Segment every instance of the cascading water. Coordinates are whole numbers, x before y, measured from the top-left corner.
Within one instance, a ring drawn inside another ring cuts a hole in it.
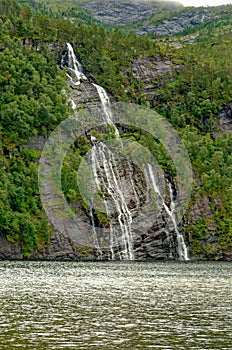
[[[106,117],[106,120],[108,124],[114,127],[116,136],[119,137],[119,132],[112,120],[112,117],[111,106],[109,98],[104,88],[98,85],[93,83],[92,85],[96,88],[102,104],[104,113]]]
[[[73,110],[75,110],[77,107],[73,99],[70,99],[71,105]]]
[[[117,220],[111,220],[110,225],[110,243],[111,259],[115,259],[115,254],[114,250],[118,250],[119,259],[134,260],[133,241],[131,226],[132,222],[132,217],[122,190],[121,191],[122,186],[117,166],[117,161],[112,151],[105,144],[98,142],[92,149],[92,156],[91,163],[98,191],[104,186],[110,197],[113,201],[117,212]],[[115,136],[119,138],[119,132],[112,120],[111,104],[108,96],[105,90],[100,86],[94,83],[92,85],[96,88],[102,105],[106,123],[114,128]],[[77,79],[76,85],[80,83],[81,79],[86,80],[86,76],[82,73],[82,69],[80,64],[77,60],[72,47],[68,42],[67,46],[68,56],[68,68],[73,72],[74,72]],[[100,255],[102,254],[100,247],[94,222],[93,209],[91,200],[90,205],[90,217],[94,235],[95,245],[97,248]],[[111,215],[109,202],[104,199],[104,204],[108,218]],[[104,176],[101,171],[101,166],[104,170]],[[74,103],[72,104],[74,109],[75,109]]]
[[[95,225],[93,210],[93,204],[90,200],[89,202],[89,207],[90,219],[92,227],[94,240],[94,245],[97,249],[99,254],[100,260],[102,256],[102,251],[100,247],[97,233]]]
[[[109,202],[112,200],[117,213],[117,219],[111,220],[110,225],[110,247],[113,259],[115,255],[113,249],[118,248],[119,252],[118,252],[121,259],[132,260],[134,259],[132,231],[131,232],[132,217],[127,205],[125,197],[121,189],[122,187],[119,173],[114,154],[104,143],[97,143],[92,150],[92,167],[94,174],[98,191],[102,191],[104,185],[104,192],[107,196],[108,200],[104,199],[107,216],[112,219],[112,204]]]
[[[205,15],[203,15],[201,20],[201,24],[204,20],[205,18]]]
[[[75,55],[72,45],[69,43],[67,43],[68,64],[68,66],[69,70],[73,73],[74,77],[71,76],[73,75],[68,74],[68,76],[71,80],[74,85],[79,85],[82,79],[83,80],[87,80],[87,78],[82,71],[82,68]],[[62,61],[61,64],[62,65],[63,65]]]
[[[169,189],[171,205],[171,209],[170,216],[172,220],[177,237],[177,250],[180,260],[185,260],[185,261],[189,260],[188,255],[188,251],[182,235],[179,231],[178,228],[175,215],[175,211],[176,211],[175,207],[175,203],[172,185],[171,184],[169,181],[167,181]]]
[[[131,226],[132,222],[132,217],[124,195],[121,189],[122,187],[120,177],[117,169],[116,160],[113,152],[106,145],[99,143],[99,148],[95,155],[95,160],[101,161],[98,164],[98,168],[103,164],[106,181],[102,181],[107,191],[113,200],[115,204],[118,216],[116,227],[111,221],[110,226],[110,232],[111,250],[112,258],[114,258],[114,248],[118,248],[120,259],[134,260],[133,241]],[[92,85],[96,87],[102,106],[107,124],[113,126],[116,137],[119,137],[119,132],[112,120],[112,114],[110,101],[105,89],[98,85],[93,83]],[[109,216],[110,213],[107,201],[105,201],[106,210]],[[96,173],[96,163],[92,162]],[[100,190],[99,183],[98,186]]]
[[[158,198],[161,202],[162,206],[170,218],[173,224],[177,239],[177,252],[180,260],[185,260],[185,261],[189,260],[187,248],[185,243],[183,237],[179,231],[178,228],[175,215],[175,203],[173,191],[171,183],[167,180],[167,184],[169,189],[170,199],[170,209],[165,202],[165,199],[161,193],[155,179],[154,172],[152,167],[151,164],[148,164],[148,170],[149,178],[151,182],[154,191],[158,196]],[[169,240],[170,240],[169,232],[167,232]]]
[[[110,148],[100,141],[94,140],[91,152],[91,165],[93,172],[96,186],[99,193],[103,191],[102,199],[105,207],[107,218],[110,220],[109,225],[110,259],[115,259],[116,255],[121,259],[134,260],[134,252],[132,226],[132,216],[122,189],[123,188],[118,168],[117,160],[114,153]],[[162,194],[156,182],[152,166],[148,163],[148,167],[143,169],[152,186],[154,191],[158,196],[159,206],[163,207],[173,224],[177,239],[177,252],[180,260],[188,260],[188,252],[183,237],[178,229],[175,214],[176,209],[173,191],[171,183],[167,182],[170,196],[170,208],[168,207]],[[67,47],[67,54],[68,68],[72,74],[68,75],[72,83],[76,85],[80,84],[81,80],[88,80],[82,71],[82,68],[75,55],[72,46],[68,42]],[[113,120],[110,100],[104,88],[92,82],[98,93],[101,102],[106,124],[111,125],[114,129],[116,137],[119,137],[119,132]],[[89,202],[89,207],[90,219],[93,232],[94,242],[99,254],[99,259],[103,256],[95,222],[93,204],[94,206],[94,197]],[[136,192],[133,179],[130,178],[131,186],[137,201],[139,204],[139,199]],[[172,238],[168,231],[166,233],[170,243],[170,256],[172,259],[171,244]],[[72,100],[72,108],[76,108],[76,103]],[[116,214],[112,209],[114,206]],[[64,64],[61,60],[61,66]],[[130,168],[129,162],[127,167]]]

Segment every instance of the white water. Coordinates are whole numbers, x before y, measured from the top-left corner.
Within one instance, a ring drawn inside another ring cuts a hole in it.
[[[71,76],[69,75],[68,75],[74,85],[79,85],[82,79],[83,80],[87,80],[87,78],[82,71],[82,68],[75,55],[72,45],[69,43],[67,43],[68,59],[68,66],[69,68],[73,73],[77,81],[74,82]]]
[[[171,261],[167,262],[81,262],[25,261],[0,261],[0,303],[1,307],[0,328],[0,349],[5,350],[31,350],[35,349],[44,350],[162,350],[231,350],[232,338],[232,306],[231,301],[232,277],[232,264],[228,262],[197,262],[187,263]]]
[[[93,210],[93,206],[91,202],[89,202],[89,206],[90,210],[89,211],[90,215],[90,219],[94,235],[94,245],[97,249],[99,254],[99,259],[101,259],[102,255],[102,251],[100,247],[97,233],[94,220]]]
[[[134,260],[133,243],[133,236],[131,231],[132,217],[127,205],[123,192],[121,190],[122,186],[121,186],[119,174],[118,174],[116,161],[114,155],[106,145],[101,144],[97,152],[95,149],[95,154],[93,158],[93,169],[95,174],[95,178],[97,178],[97,167],[100,168],[100,164],[96,162],[100,160],[103,164],[106,177],[108,183],[104,183],[104,179],[102,178],[103,185],[105,185],[108,192],[112,198],[114,200],[118,215],[117,219],[120,227],[121,235],[121,239],[117,228],[111,223],[110,226],[110,245],[112,260],[115,257],[113,248],[117,247],[120,254],[120,258],[128,260]],[[113,126],[116,137],[120,137],[119,132],[112,120],[112,113],[110,100],[104,88],[94,83],[92,84],[97,90],[106,119],[107,124]],[[106,200],[105,203],[106,211],[109,217],[109,210],[107,202]],[[98,189],[100,189],[100,185],[98,181]]]
[[[177,252],[180,260],[185,260],[185,261],[189,260],[188,255],[188,251],[185,243],[183,237],[179,231],[178,228],[175,215],[175,203],[174,199],[173,190],[170,182],[167,179],[168,189],[169,187],[170,201],[170,209],[165,202],[165,199],[161,193],[157,184],[151,164],[148,164],[149,177],[151,181],[152,186],[155,192],[158,196],[161,202],[163,207],[170,218],[173,224],[174,228],[177,238]]]
[[[120,230],[118,230],[118,225],[114,225],[110,222],[110,241],[111,259],[115,258],[114,248],[118,250],[121,259],[134,260],[133,243],[131,228],[132,218],[122,191],[121,190],[121,184],[114,155],[107,146],[99,142],[98,147],[94,146],[92,150],[92,167],[97,187],[100,192],[103,185],[110,195],[114,202],[117,212],[118,217],[117,218]],[[119,132],[112,120],[112,115],[110,101],[106,91],[100,86],[93,83],[92,85],[96,88],[101,101],[104,114],[106,118],[106,123],[110,125],[114,128],[116,137],[119,137]],[[76,84],[80,84],[82,79],[87,80],[86,76],[82,72],[82,68],[75,55],[72,46],[68,42],[67,46],[68,52],[68,63],[69,69],[73,71],[77,80]],[[98,250],[100,258],[102,254],[97,233],[94,222],[93,209],[90,202],[90,218],[94,236],[95,246]],[[104,201],[107,216],[110,217],[110,211],[109,206],[106,200]],[[100,181],[98,171],[103,163],[105,177],[100,173],[101,180]],[[76,108],[75,102],[71,100],[73,109]],[[72,77],[69,78],[73,81]]]
[[[108,96],[104,88],[94,83],[92,85],[96,88],[102,104],[104,113],[106,117],[106,120],[108,124],[114,127],[116,136],[119,137],[119,132],[112,120],[112,114],[110,101]]]
[[[73,110],[75,110],[77,107],[75,103],[72,99],[70,99],[71,105]]]
[[[113,201],[117,211],[117,224],[110,221],[110,243],[111,259],[115,259],[115,254],[114,250],[118,251],[120,259],[134,260],[132,225],[132,216],[126,202],[122,189],[122,185],[117,167],[117,163],[114,154],[105,144],[98,142],[92,147],[92,167],[98,191],[102,191],[102,187],[105,188],[105,192],[109,194]],[[173,223],[177,238],[177,250],[180,260],[188,260],[188,252],[183,237],[178,229],[175,214],[175,203],[172,188],[170,183],[168,183],[170,193],[171,209],[167,206],[163,197],[157,185],[153,171],[152,166],[148,163],[148,171],[154,191],[157,193],[163,207]],[[119,137],[119,132],[113,122],[111,106],[109,98],[104,88],[94,83],[92,85],[96,88],[102,104],[102,108],[105,116],[107,124],[114,127],[116,137]],[[82,68],[75,55],[72,46],[68,42],[67,46],[68,52],[68,61],[69,69],[74,73],[77,80],[74,84],[78,85],[83,80],[87,80],[87,77],[82,73]],[[95,244],[101,257],[102,254],[98,237],[94,222],[93,209],[90,203],[90,218],[93,229]],[[103,195],[103,201],[105,206],[107,217],[111,218],[111,210],[110,205]],[[75,102],[71,100],[73,109],[76,108]],[[136,196],[137,194],[133,185],[132,187]],[[102,167],[104,170],[104,176],[102,173]],[[132,183],[134,179],[130,179]],[[72,77],[69,77],[73,82]]]
[[[105,144],[101,144],[98,152],[95,156],[96,159],[100,159],[103,164],[107,182],[105,184],[103,179],[103,185],[105,185],[108,192],[113,200],[117,210],[118,215],[117,220],[119,224],[120,228],[120,232],[119,233],[117,227],[114,227],[112,223],[110,225],[110,233],[112,260],[114,257],[113,247],[117,246],[120,253],[120,258],[128,260],[134,260],[133,241],[133,237],[131,227],[132,221],[132,217],[129,209],[127,205],[125,197],[121,189],[122,187],[119,174],[117,168],[116,160],[114,155],[109,148]],[[104,88],[98,85],[93,83],[98,92],[102,105],[107,124],[108,124],[114,127],[116,137],[120,137],[119,132],[112,120],[112,114],[110,101],[108,96]],[[105,201],[106,210],[109,211],[107,205],[107,201]],[[120,233],[121,231],[121,239],[120,237]],[[100,164],[97,165],[100,167]]]
[[[115,247],[119,251],[121,259],[134,260],[133,243],[133,239],[131,230],[132,218],[130,211],[128,208],[123,192],[121,189],[122,187],[118,170],[114,155],[106,145],[102,143],[98,143],[92,150],[92,167],[94,174],[96,184],[99,191],[102,191],[102,184],[104,187],[104,192],[112,198],[117,211],[117,221],[116,226],[111,220],[110,227],[110,241],[111,257],[113,260],[115,256],[114,251]],[[103,199],[106,210],[107,216],[111,216],[110,204],[108,204],[107,200]],[[104,170],[104,174],[99,170],[103,168]],[[100,180],[98,179],[100,174]]]
[[[177,225],[175,214],[175,203],[174,199],[173,190],[170,182],[168,181],[167,181],[169,189],[171,205],[171,217],[177,237],[177,249],[179,257],[181,260],[185,260],[185,261],[189,260],[188,255],[188,251],[182,235],[179,231]]]
[[[92,165],[91,163],[94,176],[94,178],[97,188],[97,190],[101,192],[102,191],[101,184],[102,182],[104,185],[104,181],[102,172],[101,171],[99,175],[98,172],[99,167],[100,169],[99,158],[96,146],[95,145],[92,149],[91,155]],[[110,244],[111,256],[108,258],[114,260],[115,257],[113,248],[114,244],[114,234],[112,225],[110,225]],[[110,213],[109,211],[107,202],[103,195],[103,201],[106,211],[107,216],[108,218],[110,217]],[[96,233],[95,227],[93,227],[93,229],[95,234],[95,238],[97,242],[97,247],[99,246],[99,242],[98,237]],[[90,210],[92,213],[92,208]],[[100,176],[100,180],[99,178]]]

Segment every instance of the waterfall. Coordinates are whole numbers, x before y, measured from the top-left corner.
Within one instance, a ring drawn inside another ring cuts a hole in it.
[[[179,231],[178,228],[176,220],[175,211],[175,203],[172,185],[171,184],[169,181],[167,181],[169,189],[171,205],[171,217],[177,237],[177,250],[180,260],[185,260],[185,261],[189,260],[188,255],[188,251],[182,235]]]
[[[106,145],[100,144],[99,151],[95,153],[95,158],[102,161],[107,181],[103,183],[114,202],[117,210],[118,216],[117,220],[120,227],[121,234],[121,238],[119,239],[120,234],[111,221],[110,226],[110,238],[112,259],[114,259],[114,253],[113,248],[117,246],[120,258],[128,260],[134,260],[133,241],[133,237],[131,228],[132,222],[132,217],[129,209],[127,205],[125,197],[121,189],[122,188],[117,168],[115,156]],[[120,137],[119,132],[112,120],[112,113],[110,100],[104,88],[94,83],[92,85],[96,88],[102,105],[107,124],[113,126],[116,137]],[[110,214],[107,201],[105,201],[105,205],[108,216]],[[96,162],[94,166],[95,168],[95,177],[96,175]],[[99,163],[97,167],[101,167]]]
[[[167,180],[168,188],[169,188],[170,200],[170,209],[165,202],[165,199],[161,193],[155,179],[154,172],[152,167],[151,164],[148,164],[148,168],[149,178],[150,178],[153,189],[158,196],[159,201],[160,200],[163,207],[167,214],[170,218],[173,224],[174,228],[177,238],[177,252],[180,260],[185,260],[185,261],[189,260],[187,248],[183,237],[179,231],[178,228],[175,213],[175,203],[173,191],[171,183]],[[169,241],[170,239],[169,232],[168,235]]]
[[[112,114],[110,101],[108,96],[104,88],[94,83],[92,85],[96,88],[100,99],[102,104],[104,113],[106,117],[106,123],[114,127],[115,133],[116,136],[119,137],[119,132],[112,120]]]
[[[75,110],[77,107],[76,103],[74,101],[71,97],[68,97],[68,94],[66,90],[65,89],[61,89],[63,90],[61,91],[64,96],[66,96],[67,100],[67,102],[70,102],[73,110]],[[62,67],[63,63],[62,64],[62,59],[61,62],[60,67]]]
[[[90,215],[90,219],[91,223],[94,236],[94,246],[96,247],[99,254],[99,257],[101,260],[102,256],[102,251],[100,247],[97,233],[95,225],[94,217],[93,212],[93,205],[91,201],[89,201],[89,206],[90,210],[89,211]]]
[[[73,74],[74,76],[76,81],[75,82],[70,74],[68,74],[68,75],[74,85],[79,85],[82,79],[83,80],[87,80],[87,78],[82,71],[82,68],[75,55],[72,45],[69,43],[67,43],[68,64],[69,71],[70,70]],[[63,66],[63,61],[61,61],[61,65]]]
[[[110,246],[112,259],[114,259],[114,250],[116,247],[121,259],[134,260],[133,243],[132,230],[131,232],[132,217],[127,205],[125,197],[123,193],[117,164],[116,163],[114,153],[104,144],[99,142],[92,148],[92,167],[98,191],[102,192],[103,185],[104,187],[103,199],[107,215],[111,219],[110,226]],[[112,206],[109,199],[112,199],[117,212],[117,218],[112,221]],[[104,194],[107,194],[107,201]]]
[[[123,191],[121,190],[122,186],[114,153],[105,145],[101,143],[97,157],[102,161],[107,181],[103,183],[114,202],[118,215],[117,220],[117,224],[115,228],[113,222],[110,223],[111,229],[110,235],[111,245],[111,252],[116,243],[117,250],[120,254],[120,258],[128,260],[134,260],[133,240],[132,227],[132,217],[125,198]],[[111,107],[109,98],[105,90],[99,85],[93,84],[96,88],[98,92],[103,108],[104,113],[106,117],[106,122],[114,127],[116,137],[119,137],[119,132],[112,120]],[[117,227],[119,223],[120,231],[119,233],[118,227]],[[107,208],[107,202],[106,204],[106,210]]]
[[[75,110],[77,108],[76,104],[73,99],[70,99],[71,105],[73,110]]]
[[[111,199],[106,200],[103,195],[103,201],[105,208],[107,217],[110,219],[110,249],[111,259],[115,259],[115,250],[119,255],[120,259],[134,260],[133,239],[131,226],[132,222],[132,217],[125,198],[123,191],[116,158],[114,154],[109,147],[102,143],[94,140],[91,155],[91,164],[94,175],[96,185],[99,192],[102,192],[102,187]],[[105,118],[106,124],[111,125],[114,129],[116,137],[119,137],[119,132],[113,121],[110,100],[104,88],[94,83],[92,85],[96,88],[101,102]],[[72,46],[68,42],[67,46],[68,60],[68,67],[75,76],[77,82],[73,81],[72,76],[68,76],[75,85],[80,84],[81,80],[87,80],[86,76],[82,73],[82,68],[75,55]],[[98,251],[100,256],[102,256],[102,250],[100,249],[100,245],[94,220],[93,207],[93,199],[89,201],[90,211],[90,220],[93,232],[94,240],[94,244]],[[117,212],[116,217],[111,218],[112,214],[112,204],[109,202],[112,201]],[[74,101],[71,101],[74,109],[76,108]]]
[[[125,194],[123,192],[123,184],[120,175],[119,165],[114,152],[105,144],[90,136],[92,141],[93,146],[91,152],[91,164],[97,191],[101,196],[102,201],[105,208],[107,218],[109,219],[109,258],[113,260],[118,257],[121,259],[134,260],[134,251],[132,227],[132,215],[128,206]],[[148,164],[148,168],[145,170],[146,176],[150,179],[153,189],[158,196],[159,204],[163,207],[173,224],[177,239],[177,252],[180,260],[188,260],[188,252],[183,237],[178,229],[176,218],[176,211],[173,190],[171,184],[167,181],[170,197],[170,209],[166,203],[162,194],[157,185],[152,165]],[[82,68],[75,55],[72,47],[68,42],[67,47],[67,58],[69,71],[73,74],[68,75],[73,84],[79,85],[82,80],[88,80],[82,71]],[[92,82],[98,93],[106,123],[114,128],[116,137],[119,138],[119,132],[113,120],[111,105],[110,100],[104,88]],[[98,237],[98,230],[95,224],[95,213],[93,209],[94,203],[94,193],[92,198],[89,202],[89,211],[90,221],[93,232],[94,244],[99,254],[99,259],[104,258],[102,249],[102,237]],[[130,176],[130,182],[139,207],[139,200],[133,180]],[[73,109],[76,108],[75,102],[71,100]],[[170,244],[172,238],[167,231]],[[130,169],[130,163],[126,160],[128,169]],[[65,63],[61,60],[61,66]]]

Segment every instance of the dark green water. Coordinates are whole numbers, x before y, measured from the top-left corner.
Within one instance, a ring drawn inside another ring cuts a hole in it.
[[[216,263],[195,263],[153,262],[149,263],[115,262],[82,263],[60,262],[0,262],[0,349],[101,349],[181,349],[202,349],[228,350],[232,348],[232,264],[220,262]]]

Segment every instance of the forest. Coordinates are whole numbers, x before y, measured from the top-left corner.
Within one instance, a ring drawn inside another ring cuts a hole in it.
[[[179,133],[188,151],[194,171],[194,188],[190,205],[194,204],[197,195],[208,196],[213,216],[209,218],[202,216],[195,225],[184,225],[183,229],[191,238],[190,244],[194,255],[202,254],[207,258],[214,258],[214,252],[221,250],[232,251],[232,134],[219,126],[221,112],[232,100],[232,29],[231,16],[232,6],[218,8],[220,16],[171,37],[159,37],[137,36],[133,31],[133,25],[123,29],[103,24],[96,20],[76,2],[70,0],[64,5],[62,1],[54,0],[50,2],[30,0],[26,1],[0,0],[0,129],[0,235],[4,235],[9,242],[20,242],[25,257],[29,257],[32,251],[36,251],[42,246],[49,246],[52,229],[43,210],[39,195],[38,184],[38,161],[41,151],[30,149],[27,145],[31,138],[42,134],[46,139],[58,124],[73,111],[64,91],[68,92],[66,71],[60,69],[57,63],[60,53],[70,39],[87,76],[92,75],[97,83],[105,88],[116,101],[133,102],[153,109],[166,118]],[[139,58],[153,59],[155,57],[164,58],[181,67],[171,76],[156,78],[156,97],[151,102],[143,92],[144,83],[138,80],[133,73],[133,63]],[[184,44],[185,39],[194,34],[198,35],[194,45]],[[211,246],[205,243],[205,237],[217,236],[216,242]],[[162,20],[165,10],[163,10],[155,20]],[[172,44],[177,42],[181,44],[179,48]],[[79,195],[71,193],[75,200]],[[69,186],[65,191],[69,193]]]

